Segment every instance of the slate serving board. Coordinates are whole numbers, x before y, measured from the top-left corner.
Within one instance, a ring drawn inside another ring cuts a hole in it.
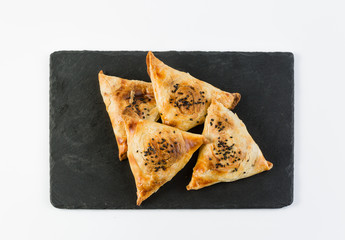
[[[218,209],[231,208],[279,208],[291,204],[293,200],[293,143],[294,137],[293,124],[294,98],[293,53],[277,52],[269,53],[253,52],[154,52],[157,57],[174,68],[184,71],[225,91],[241,93],[242,99],[234,111],[246,125],[249,132],[260,147],[265,157],[274,164],[273,170],[231,183],[222,183],[196,191],[187,191],[185,187],[189,183],[198,152],[195,153],[189,163],[169,182],[138,207],[136,205],[136,192],[135,183],[127,160],[120,162],[118,158],[117,146],[109,118],[99,90],[98,73],[101,69],[107,74],[125,78],[149,81],[145,59],[147,52],[138,52],[59,51],[51,54],[50,59],[50,184],[51,203],[58,208],[79,209],[187,209],[210,208]],[[198,126],[190,131],[201,134],[203,126]]]

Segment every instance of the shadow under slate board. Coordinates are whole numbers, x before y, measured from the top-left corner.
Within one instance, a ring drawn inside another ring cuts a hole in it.
[[[136,189],[134,180],[127,160],[119,162],[116,142],[108,115],[99,90],[98,73],[101,69],[108,75],[118,76],[123,78],[150,81],[146,69],[145,59],[147,52],[132,51],[103,52],[95,51],[62,51],[51,54],[50,59],[50,185],[51,203],[57,208],[80,209],[214,209],[241,208],[279,208],[291,204],[293,200],[293,153],[294,127],[293,122],[294,102],[293,53],[275,52],[270,53],[258,52],[153,52],[156,56],[168,65],[179,70],[184,71],[225,91],[241,93],[242,98],[234,111],[246,125],[248,130],[261,149],[266,159],[274,164],[273,170],[231,183],[221,183],[195,191],[187,191],[186,186],[190,181],[193,168],[196,162],[198,152],[195,153],[187,165],[171,180],[138,207],[136,205]],[[202,133],[203,125],[190,130],[195,133]]]

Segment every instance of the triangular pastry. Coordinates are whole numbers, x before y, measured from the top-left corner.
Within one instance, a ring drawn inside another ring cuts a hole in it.
[[[200,148],[198,159],[193,171],[192,179],[187,187],[188,190],[195,190],[221,182],[231,182],[257,174],[271,169],[274,165],[265,159],[261,151],[248,132],[246,127],[236,114],[226,108],[216,100],[213,100],[209,108],[204,127],[203,134],[209,142]]]
[[[217,98],[227,108],[232,109],[236,106],[240,99],[240,93],[231,93],[225,92],[203,81],[197,79],[187,73],[176,70],[164,64],[164,63],[154,56],[152,52],[148,52],[146,60],[147,64],[147,70],[152,82],[158,109],[163,123],[186,131],[204,122],[207,109],[213,98]]]
[[[188,162],[193,154],[204,142],[205,138],[201,135],[185,132],[175,128],[151,121],[134,119],[127,121],[126,128],[128,143],[128,158],[131,170],[134,176],[137,190],[137,204],[138,206],[151,195],[167,182],[171,180]]]
[[[110,118],[118,146],[119,152],[119,159],[122,160],[127,157],[127,135],[126,137],[124,118],[127,116],[140,119],[145,119],[153,121],[158,120],[159,116],[151,83],[135,80],[129,80],[117,77],[104,75],[103,71],[99,71],[99,81],[101,93],[108,113]]]

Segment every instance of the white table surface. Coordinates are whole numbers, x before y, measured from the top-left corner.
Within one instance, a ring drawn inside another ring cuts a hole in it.
[[[177,239],[181,238],[200,239],[345,239],[345,158],[343,154],[345,126],[344,110],[345,68],[345,1],[216,1],[154,1],[76,1],[66,0],[56,1],[0,1],[0,64],[1,74],[0,109],[2,114],[0,120],[0,239]],[[61,210],[53,208],[49,201],[49,124],[48,120],[49,54],[57,50],[85,50],[181,50],[290,51],[295,54],[295,192],[294,203],[289,207],[273,210],[151,210],[140,211],[132,210]]]

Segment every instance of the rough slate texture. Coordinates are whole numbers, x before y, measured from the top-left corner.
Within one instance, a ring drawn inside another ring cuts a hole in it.
[[[192,173],[192,169],[196,162],[197,152],[183,170],[157,192],[144,202],[140,208],[136,206],[136,190],[134,180],[127,160],[122,162],[118,160],[117,148],[110,121],[101,96],[98,83],[98,73],[101,69],[107,74],[125,78],[149,81],[146,69],[145,57],[147,52],[119,52],[64,51],[51,54],[50,63],[50,148],[51,202],[57,208],[122,209],[219,208],[277,208],[289,205],[293,200],[293,130],[294,91],[293,68],[293,55],[289,53],[200,52],[154,52],[157,57],[176,69],[188,72],[192,75],[228,92],[239,92],[243,96],[235,111],[247,126],[249,132],[260,147],[265,157],[274,164],[273,170],[232,183],[222,183],[196,191],[187,191],[185,187],[189,183]],[[191,131],[201,134],[203,126],[198,126]]]

